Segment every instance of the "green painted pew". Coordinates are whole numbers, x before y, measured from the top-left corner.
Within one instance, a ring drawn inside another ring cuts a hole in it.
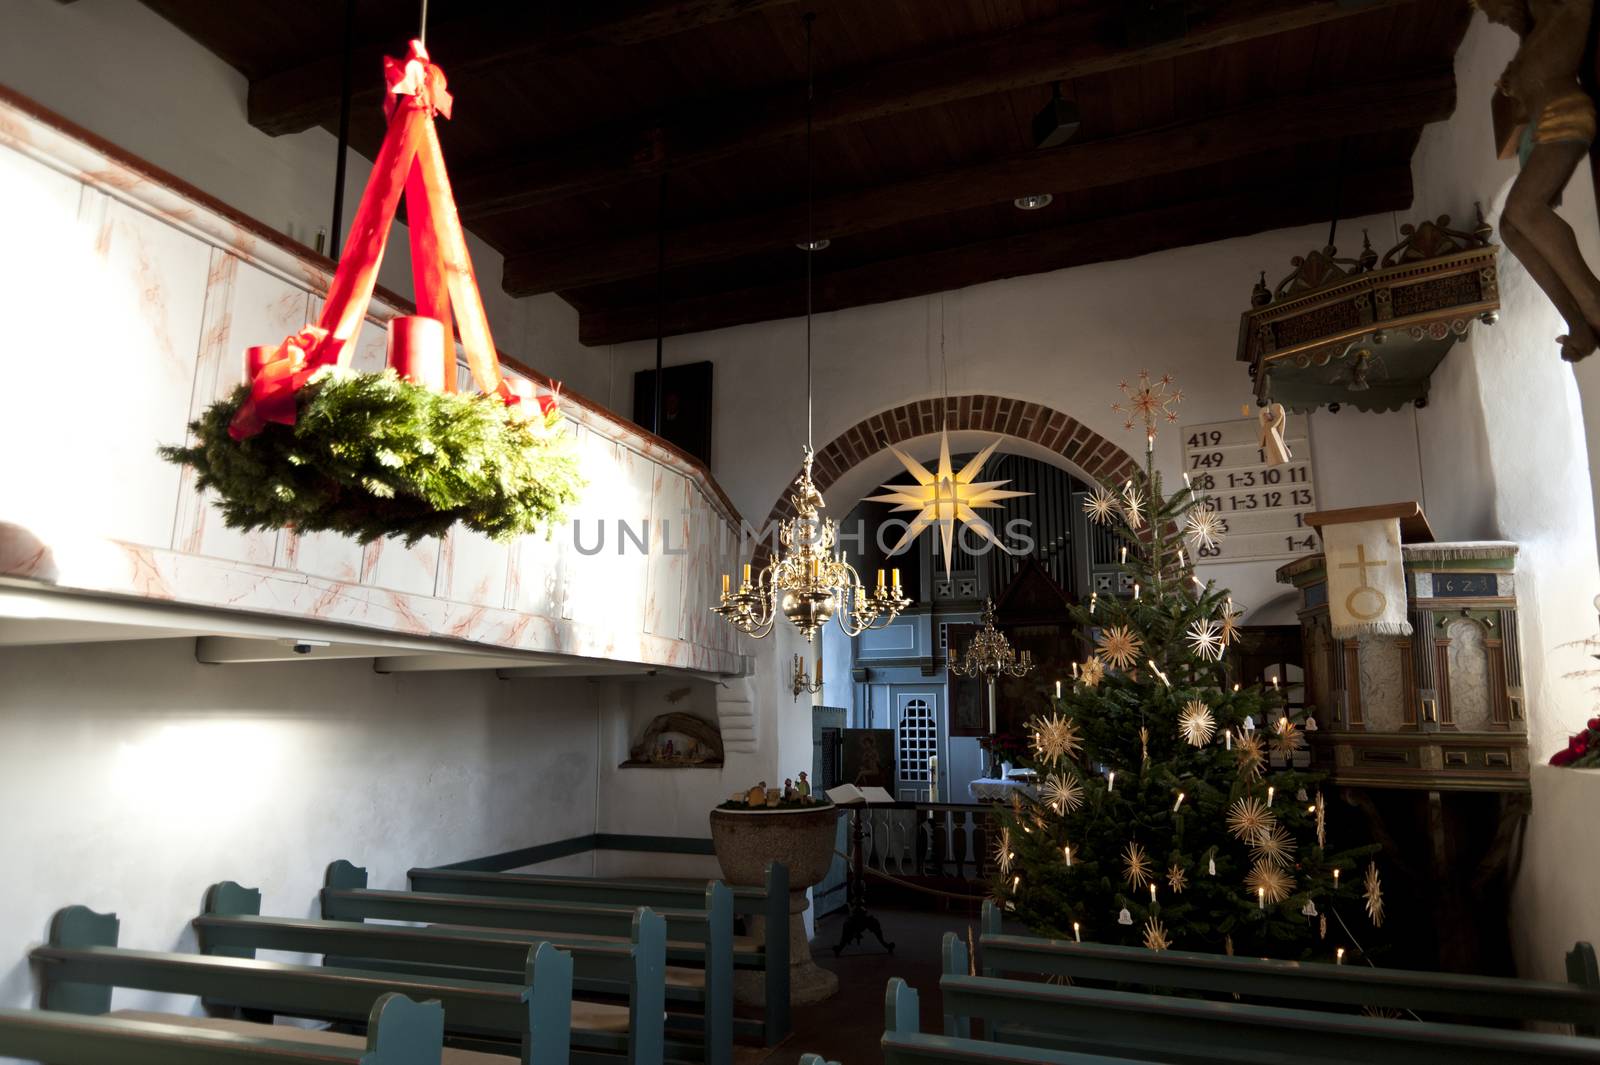
[[[451,1034],[520,1043],[523,1065],[566,1065],[570,1058],[572,958],[547,942],[528,951],[523,985],[439,978],[423,979],[389,973],[276,963],[243,958],[118,949],[118,918],[74,905],[56,912],[47,944],[30,952],[39,972],[42,1009],[96,1016],[110,1011],[113,988],[122,987],[161,993],[198,996],[213,1006],[332,1021],[357,1023],[367,1021],[378,1002],[392,992],[423,1000],[437,1000],[443,1008],[445,1029]]]
[[[544,941],[538,936],[464,928],[407,927],[259,916],[261,893],[229,881],[211,886],[206,895],[204,912],[193,921],[202,954],[253,959],[258,949],[323,955],[324,966],[505,983],[521,983],[528,951]],[[646,908],[635,910],[630,943],[579,940],[558,945],[572,957],[574,989],[587,981],[629,1003],[626,1032],[585,1027],[586,1003],[573,1002],[571,1043],[580,1049],[621,1054],[629,1065],[660,1065],[664,1057],[664,978],[665,922]],[[678,1049],[677,1058],[726,1065],[727,1059],[710,1062],[702,1045]]]
[[[1140,1065],[1131,1059],[990,1042],[921,1032],[918,993],[899,977],[888,980],[885,1008],[886,1020],[881,1046],[885,1065],[1072,1065]],[[838,1065],[825,1062],[818,1055],[803,1055],[799,1065]]]
[[[206,1065],[440,1065],[444,1014],[438,1002],[417,1003],[400,994],[388,993],[376,998],[369,1014],[365,1049],[318,1046],[277,1038],[265,1024],[261,1036],[106,1016],[86,1016],[43,1010],[0,1009],[0,1056],[50,1062],[54,1065]]]
[[[974,1020],[982,1020],[985,1032],[1000,1043],[1181,1065],[1328,1065],[1360,1062],[1364,1065],[1597,1065],[1600,1061],[1600,1041],[1579,1037],[1340,1014],[973,976],[945,975],[939,981],[948,1034],[961,1039]]]
[[[1011,974],[1059,977],[1151,991],[1159,989],[1223,993],[1314,1008],[1324,1006],[1374,1007],[1418,1011],[1463,1019],[1470,1024],[1537,1021],[1571,1024],[1579,1035],[1595,1036],[1600,1025],[1600,978],[1592,945],[1580,941],[1567,956],[1569,983],[1561,983],[1318,963],[1306,963],[1065,941],[1000,933],[999,908],[985,901],[979,950],[983,975],[1001,977]],[[947,933],[942,950],[945,974],[967,975],[967,947],[952,933]]]
[[[692,882],[628,879],[612,879],[506,872],[473,868],[445,867],[437,868],[414,868],[407,873],[411,889],[418,892],[597,904],[628,905],[690,910],[702,907],[707,894],[701,885]],[[770,1046],[781,1042],[790,1032],[789,1001],[788,872],[780,862],[768,865],[763,887],[732,887],[732,914],[745,919],[762,918],[765,932],[757,948],[735,950],[735,967],[765,972],[765,1010],[757,1034]],[[567,844],[588,843],[580,839],[515,853],[513,860],[529,859],[525,864],[574,853]],[[674,852],[684,852],[683,844],[700,842],[664,837],[606,837],[612,840],[644,841]]]
[[[321,913],[324,919],[340,921],[385,920],[526,932],[563,945],[596,939],[627,939],[637,905],[610,905],[369,889],[366,869],[341,859],[329,864],[321,897]],[[689,965],[705,973],[699,989],[670,977],[668,993],[673,1000],[694,1002],[702,1008],[704,1016],[686,1019],[674,1013],[674,1027],[687,1020],[703,1032],[704,1056],[732,1054],[732,977],[734,962],[731,899],[728,887],[717,880],[700,885],[697,908],[656,910],[666,922],[668,964]],[[592,983],[591,990],[611,991],[616,989]]]

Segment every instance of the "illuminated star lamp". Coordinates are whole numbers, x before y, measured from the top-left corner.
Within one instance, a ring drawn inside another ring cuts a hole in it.
[[[867,501],[893,503],[897,512],[916,512],[902,536],[888,554],[895,555],[908,547],[925,529],[938,525],[947,578],[950,574],[956,522],[961,522],[1001,550],[1005,550],[989,523],[976,513],[977,508],[998,508],[1002,499],[1026,496],[1028,492],[1001,489],[1009,480],[978,482],[977,478],[983,465],[1001,442],[999,437],[975,456],[958,472],[953,471],[947,431],[940,434],[940,454],[937,469],[932,471],[890,444],[889,449],[918,483],[911,485],[884,484],[887,494],[869,497]]]

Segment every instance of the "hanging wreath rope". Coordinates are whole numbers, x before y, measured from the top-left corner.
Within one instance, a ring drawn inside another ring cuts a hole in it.
[[[337,532],[368,541],[387,535],[416,539],[441,534],[457,521],[494,538],[507,539],[559,524],[582,485],[555,391],[538,397],[529,381],[503,376],[472,269],[434,125],[435,114],[449,118],[452,103],[445,76],[415,39],[405,60],[385,59],[387,129],[318,321],[275,346],[249,348],[246,355],[248,382],[190,424],[191,445],[160,448],[163,458],[195,468],[200,487],[217,491],[227,525],[244,529],[273,528]],[[350,369],[354,338],[366,314],[402,191],[405,195],[418,314],[390,322],[388,368],[379,374]],[[452,322],[457,330],[478,393],[456,394]]]

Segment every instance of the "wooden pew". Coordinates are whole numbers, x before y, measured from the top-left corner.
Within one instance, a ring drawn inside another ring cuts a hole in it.
[[[570,1059],[572,957],[544,941],[528,952],[522,985],[445,978],[413,979],[399,974],[268,962],[244,958],[121,949],[116,946],[119,924],[115,915],[99,914],[79,905],[59,910],[52,922],[48,944],[30,953],[39,970],[42,1009],[95,1016],[109,1012],[114,987],[202,997],[210,1004],[304,1018],[357,1023],[369,1020],[374,1006],[390,992],[438,1002],[444,1008],[444,1028],[450,1034],[520,1043],[523,1065],[565,1065]]]
[[[628,934],[634,908],[628,905],[598,905],[478,895],[461,895],[368,889],[366,870],[341,859],[330,864],[321,897],[323,918],[344,921],[389,920],[521,931],[564,944],[592,938],[624,938]],[[718,880],[698,886],[699,906],[692,909],[662,909],[657,912],[667,921],[667,960],[674,965],[688,965],[705,971],[701,992],[679,979],[683,974],[674,971],[668,987],[672,998],[704,1002],[708,1049],[727,1041],[731,1056],[731,1033],[736,1030],[732,1014],[732,973],[734,961],[730,891]]]
[[[45,1010],[0,1009],[0,1055],[68,1065],[228,1065],[440,1065],[444,1014],[438,1002],[418,1003],[396,993],[385,993],[375,1000],[369,1013],[365,1043],[346,1047],[320,1045],[283,1037],[273,1026],[253,1025],[260,1033],[206,1028],[109,1016],[84,1016]]]
[[[193,921],[202,954],[254,958],[258,949],[322,955],[327,966],[520,984],[528,950],[545,940],[537,935],[487,929],[373,925],[351,922],[259,916],[261,893],[230,881],[213,885],[206,894],[205,911]],[[629,943],[576,939],[556,944],[573,957],[573,987],[587,986],[628,1002],[627,1057],[630,1065],[658,1065],[666,1054],[678,1060],[704,1061],[709,1065],[731,1065],[731,1034],[723,1027],[703,1042],[687,1046],[664,1043],[666,922],[646,908],[635,910]],[[616,1032],[591,1030],[585,1021],[589,1003],[572,1002],[572,1040],[575,1047],[615,1050]]]
[[[973,976],[945,975],[940,982],[948,1034],[960,1039],[975,1018],[1001,1043],[1123,1058],[1141,1058],[1179,1065],[1276,1065],[1287,1060],[1315,1065],[1362,1063],[1366,1065],[1414,1065],[1431,1062],[1453,1065],[1595,1065],[1600,1062],[1600,1041],[1579,1037],[1330,1013]]]
[[[1073,1065],[1141,1065],[1133,1059],[1014,1045],[925,1033],[920,1031],[920,1009],[918,993],[901,978],[890,978],[886,994],[886,1024],[881,1046],[885,1065]],[[801,1057],[799,1065],[839,1065],[825,1062],[819,1055],[808,1054]]]
[[[492,896],[502,898],[635,906],[690,910],[702,907],[707,894],[698,883],[631,879],[612,879],[505,872],[472,868],[412,868],[407,875],[412,890],[427,893]],[[790,1032],[789,1001],[788,872],[780,862],[768,865],[763,887],[732,887],[732,911],[737,918],[762,918],[765,931],[759,943],[735,941],[735,968],[759,970],[765,974],[765,1010],[757,1034],[770,1046],[781,1042]],[[528,859],[527,865],[537,860],[574,853],[566,844],[587,843],[582,840],[553,844],[560,854],[535,847],[508,860]],[[667,843],[699,842],[665,839]],[[647,842],[657,837],[641,837]]]
[[[985,901],[979,949],[983,975],[1002,977],[1011,973],[1063,977],[1148,990],[1163,989],[1225,993],[1305,1007],[1334,1006],[1375,1007],[1429,1012],[1462,1019],[1468,1023],[1537,1021],[1570,1024],[1578,1034],[1594,1036],[1600,1028],[1600,980],[1591,944],[1579,942],[1568,956],[1569,983],[1561,983],[1318,963],[1309,963],[1074,942],[999,933],[999,908]],[[944,973],[967,975],[967,947],[952,933],[945,934]]]

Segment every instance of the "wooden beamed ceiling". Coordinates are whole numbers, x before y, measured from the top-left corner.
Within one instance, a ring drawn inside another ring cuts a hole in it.
[[[805,219],[803,11],[816,11],[816,229],[833,244],[815,257],[818,309],[832,310],[1328,219],[1409,207],[1409,162],[1423,125],[1448,117],[1456,105],[1452,61],[1469,18],[1466,0],[1038,0],[627,0],[578,4],[437,4],[427,43],[450,77],[457,113],[441,129],[463,220],[505,256],[504,286],[513,296],[558,292],[578,309],[583,343],[610,344],[681,333],[802,314]],[[208,0],[145,0],[249,77],[249,120],[273,135],[338,123],[345,5],[324,0],[260,0],[218,6]],[[415,30],[416,3],[354,0],[352,144],[370,156],[381,138],[379,56],[398,53]],[[1077,136],[1061,147],[1037,150],[1029,124],[1057,83],[1082,116]],[[1033,213],[1012,207],[1016,196],[1049,192],[1055,202]],[[1139,23],[1127,12],[1159,7],[1178,18]],[[665,276],[656,281],[658,240],[664,244]],[[1239,278],[1242,307],[1253,277]]]

